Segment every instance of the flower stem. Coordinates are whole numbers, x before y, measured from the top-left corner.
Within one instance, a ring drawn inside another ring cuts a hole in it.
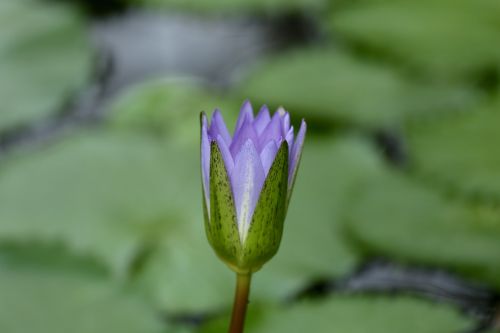
[[[241,333],[243,332],[246,313],[248,302],[248,297],[250,289],[251,279],[251,274],[249,273],[247,274],[237,274],[237,279],[233,309],[229,333]]]

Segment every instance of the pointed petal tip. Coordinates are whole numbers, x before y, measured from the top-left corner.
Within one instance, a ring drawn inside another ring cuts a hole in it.
[[[246,99],[242,104],[241,108],[240,109],[240,113],[246,113],[250,112],[253,117],[253,108],[251,103],[249,99]]]
[[[300,127],[299,129],[299,133],[303,132],[304,134],[302,135],[305,135],[305,133],[307,130],[307,124],[304,118],[302,118]]]
[[[247,140],[251,140],[257,146],[259,136],[256,131],[252,123],[252,119],[248,117],[244,117],[242,124],[238,125],[237,129],[234,133],[233,138],[230,145],[230,150],[234,159],[238,153],[246,143]]]
[[[289,169],[289,187],[292,189],[295,178],[298,166],[302,152],[304,142],[307,126],[307,125],[304,119],[302,119],[301,124],[291,151]],[[291,192],[290,190],[288,196]]]
[[[255,118],[256,122],[258,120],[262,122],[262,121],[267,123],[268,122],[269,122],[271,118],[269,109],[267,105],[265,104],[263,104],[259,110]]]
[[[212,115],[212,119],[217,115],[221,115],[221,113],[220,108],[216,107],[218,108],[215,108]]]
[[[253,123],[258,135],[260,135],[265,128],[271,120],[270,111],[269,113],[269,109],[266,104],[262,105],[258,113],[255,118]]]
[[[256,119],[260,118],[269,119],[270,119],[270,114],[269,107],[265,104],[264,104],[260,107],[259,111],[256,116]]]
[[[217,118],[222,118],[222,116],[221,112],[219,108],[215,108],[212,113],[210,119],[210,126],[211,128],[214,124]]]
[[[201,111],[200,114],[200,124],[203,125],[207,123],[207,117],[205,111]]]
[[[296,140],[294,146],[298,146],[294,149],[298,149],[301,150],[305,137],[305,136],[307,129],[307,125],[304,119],[303,120],[302,118],[300,127],[296,137]]]
[[[307,126],[306,122],[304,118],[302,118],[301,121],[301,127],[304,126],[306,127]]]
[[[219,108],[216,108],[213,113],[209,130],[209,133],[212,139],[216,139],[219,134],[220,134],[227,144],[230,144],[231,140],[231,136],[227,128],[222,114]]]
[[[207,117],[204,111],[203,110],[200,114],[200,127],[202,139],[205,135],[208,139],[208,129],[209,129]]]
[[[233,135],[234,137],[236,134],[240,129],[247,118],[251,121],[255,120],[254,119],[252,106],[249,100],[247,99],[242,105],[240,109],[240,113],[239,113],[235,128]]]

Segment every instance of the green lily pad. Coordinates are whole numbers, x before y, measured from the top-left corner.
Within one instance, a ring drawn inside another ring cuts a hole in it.
[[[39,120],[46,116],[56,114],[76,90],[82,86],[89,76],[91,65],[91,52],[82,17],[73,7],[63,4],[47,3],[31,0],[20,0],[18,1],[5,1],[0,4],[0,74],[0,99],[2,103],[0,109],[0,131]]]
[[[382,168],[381,162],[373,149],[362,140],[354,138],[339,140],[316,140],[312,137],[306,140],[301,166],[285,224],[282,242],[277,254],[258,272],[254,275],[251,294],[252,301],[279,302],[297,291],[314,278],[339,276],[351,270],[357,263],[357,259],[341,237],[340,222],[340,215],[350,197],[350,192],[368,179],[375,176]],[[192,209],[198,215],[191,223],[180,226],[165,237],[163,243],[153,255],[144,268],[144,273],[140,275],[138,283],[140,289],[144,291],[156,305],[170,312],[209,312],[227,308],[231,305],[235,278],[234,273],[219,260],[208,244],[203,227],[203,218],[201,210],[201,184],[193,196],[200,200],[191,200]]]
[[[109,106],[110,116],[107,123],[112,129],[128,131],[142,131],[149,135],[166,136],[179,142],[199,145],[199,131],[196,127],[199,123],[199,114],[203,111],[209,114],[216,108],[221,109],[228,124],[235,123],[242,102],[209,90],[198,83],[187,80],[175,80],[157,79],[142,83],[127,90]]]
[[[335,50],[327,49],[316,49],[282,55],[264,64],[253,73],[241,87],[241,94],[260,103],[268,103],[273,106],[283,105],[290,111],[315,119],[325,119],[331,122],[344,122],[372,126],[386,126],[399,122],[409,114],[460,108],[474,102],[477,97],[475,92],[465,87],[413,82],[387,66],[365,61]]]
[[[62,272],[64,274],[72,273],[103,278],[104,277],[109,277],[109,270],[99,261],[92,257],[75,255],[66,247],[62,244],[52,243],[36,242],[32,241],[18,242],[2,242],[0,246],[0,265],[1,269],[8,268],[27,268],[35,270],[50,270],[57,274]]]
[[[198,187],[198,177],[192,177],[198,169],[197,155],[184,152],[183,147],[156,141],[141,135],[109,133],[90,131],[78,135],[26,156],[11,159],[0,171],[0,242],[21,242],[32,241],[44,243],[59,243],[75,254],[94,257],[106,264],[115,275],[124,276],[137,256],[143,252],[174,223],[183,223],[191,214],[185,203],[192,199],[184,189]]]
[[[341,234],[340,225],[342,214],[354,191],[372,178],[380,174],[384,168],[383,163],[372,146],[362,139],[355,137],[345,137],[341,139],[331,139],[323,140],[310,137],[306,139],[301,163],[285,223],[281,248],[275,258],[270,262],[269,267],[275,263],[280,266],[293,268],[292,272],[300,276],[307,277],[339,276],[351,270],[357,263],[357,258],[347,246]],[[263,267],[264,272],[267,266]]]
[[[263,333],[270,332],[315,332],[320,333],[329,332],[370,333],[397,333],[401,332],[416,333],[449,333],[465,331],[473,325],[472,321],[463,317],[455,310],[443,305],[434,304],[421,300],[400,297],[394,298],[372,297],[354,297],[337,296],[321,301],[305,301],[286,307],[259,307],[255,304],[251,303],[247,325],[247,331]],[[223,318],[207,325],[202,331],[203,333],[222,332],[226,330],[229,318]]]
[[[429,187],[396,174],[392,174],[378,179],[359,192],[358,196],[354,197],[347,211],[346,218],[346,229],[357,248],[368,255],[383,256],[401,261],[447,268],[479,281],[490,283],[500,289],[500,224],[498,218],[500,213],[498,208],[473,204],[457,199],[448,198]]]
[[[380,52],[433,76],[456,77],[490,68],[497,71],[500,67],[500,48],[496,47],[500,30],[497,18],[500,14],[500,4],[496,1],[469,1],[465,0],[453,1],[449,0],[441,1],[424,0],[420,1],[364,1],[339,7],[331,16],[332,36],[340,35],[346,39]]]
[[[485,201],[500,202],[500,155],[496,153],[500,135],[498,124],[500,124],[500,98],[478,109],[456,114],[452,114],[430,121],[424,121],[408,128],[408,145],[413,158],[412,165],[415,172],[431,181],[456,193],[464,194],[468,197]]]
[[[2,296],[0,300],[0,328],[1,332],[18,333],[32,332],[47,333],[86,333],[90,332],[101,333],[150,333],[171,332],[160,320],[153,310],[148,307],[138,298],[132,295],[128,295],[116,286],[100,280],[75,274],[55,274],[41,270],[18,270],[1,268],[0,273],[0,292]]]

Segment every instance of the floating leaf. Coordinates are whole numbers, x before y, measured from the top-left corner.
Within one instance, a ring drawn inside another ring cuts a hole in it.
[[[347,211],[346,226],[349,235],[359,249],[370,255],[382,256],[408,262],[449,268],[474,279],[491,283],[500,288],[500,224],[498,218],[500,213],[497,208],[472,204],[458,200],[452,200],[424,185],[397,175],[388,175],[377,179],[354,197]]]
[[[32,332],[47,333],[86,333],[90,332],[101,333],[165,333],[172,332],[159,320],[158,316],[139,299],[104,281],[74,274],[56,274],[41,270],[17,270],[1,268],[0,273],[0,292],[2,296],[0,300],[0,328],[1,332],[18,333]]]
[[[255,304],[251,307],[247,324],[248,331],[261,333],[274,332],[313,332],[321,333],[326,332],[373,333],[397,333],[401,332],[416,333],[450,333],[464,331],[472,326],[471,321],[462,317],[454,310],[445,306],[408,298],[354,297],[336,296],[323,301],[305,301],[286,307],[264,307],[257,309]],[[202,331],[203,333],[222,332],[226,330],[227,324],[222,319],[206,326]]]
[[[95,131],[84,133],[27,156],[12,159],[0,170],[0,242],[17,242],[33,241],[61,243],[77,254],[93,256],[107,264],[116,275],[124,276],[135,258],[174,223],[181,223],[187,220],[190,212],[185,203],[192,200],[191,193],[184,189],[198,187],[198,178],[191,175],[197,172],[197,155],[187,153],[180,147],[158,142],[140,135],[104,133]]]
[[[41,119],[45,116],[58,112],[76,89],[81,87],[89,75],[91,60],[91,53],[81,16],[72,7],[64,4],[44,3],[32,0],[20,0],[16,1],[3,1],[0,5],[0,74],[0,99],[2,103],[0,109],[0,130],[21,125]]]
[[[223,112],[224,116],[228,123],[235,123],[241,102],[220,95],[213,91],[209,91],[199,84],[185,80],[164,80],[160,79],[145,82],[129,89],[115,100],[110,107],[110,115],[108,124],[112,129],[140,131],[161,136],[166,135],[171,139],[181,142],[199,145],[199,131],[194,127],[199,125],[199,115],[202,110],[209,114],[216,108],[220,108]]]
[[[337,33],[350,40],[386,54],[421,71],[434,76],[455,77],[487,69],[500,70],[500,48],[492,45],[497,45],[500,32],[500,25],[497,18],[500,14],[500,5],[498,1],[485,0],[475,1],[462,0],[454,1],[449,0],[439,1],[423,0],[425,1],[361,1],[354,5],[350,4],[339,8],[331,17],[334,37]]]
[[[245,81],[241,89],[241,94],[253,100],[275,106],[283,105],[289,110],[309,117],[373,126],[385,126],[399,121],[409,114],[433,111],[452,108],[462,108],[476,100],[476,93],[464,87],[447,85],[419,84],[411,81],[389,67],[355,58],[339,51],[328,49],[317,49],[282,55],[263,65]]]
[[[101,262],[90,256],[79,256],[72,253],[68,248],[61,244],[45,242],[24,241],[26,242],[11,241],[13,242],[2,242],[0,249],[0,267],[5,268],[20,268],[28,267],[35,270],[46,270],[50,269],[55,273],[64,273],[62,274],[73,273],[101,277],[108,277],[109,270]]]
[[[408,143],[410,152],[413,156],[413,167],[415,172],[428,178],[434,183],[482,201],[489,201],[500,202],[500,154],[496,153],[500,135],[499,127],[500,121],[500,98],[493,102],[488,104],[479,109],[468,112],[453,114],[430,121],[424,121],[408,128]]]

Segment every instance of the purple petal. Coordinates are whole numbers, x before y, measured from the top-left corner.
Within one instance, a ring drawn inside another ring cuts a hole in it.
[[[268,107],[264,104],[255,118],[254,123],[254,127],[258,135],[260,135],[271,120],[271,119]]]
[[[250,102],[247,99],[243,104],[240,110],[240,112],[236,123],[235,130],[233,134],[233,138],[235,136],[237,132],[238,132],[245,122],[245,120],[248,118],[252,123],[253,119],[253,109]]]
[[[274,141],[270,141],[263,149],[260,155],[264,171],[266,177],[275,158],[278,150],[278,146],[277,145]]]
[[[219,109],[216,109],[212,116],[212,118],[210,126],[208,133],[210,137],[210,139],[215,140],[219,134],[220,134],[228,146],[229,145],[231,141],[231,137],[228,131],[223,118]]]
[[[287,113],[286,110],[282,107],[279,107],[276,112],[280,117],[282,120]]]
[[[289,177],[288,181],[290,190],[292,186],[295,176],[300,158],[303,146],[306,130],[307,126],[304,120],[302,120],[301,125],[291,152],[289,166]]]
[[[260,136],[259,141],[259,148],[258,146],[259,151],[263,149],[268,143],[268,142],[272,140],[277,143],[282,140],[281,131],[281,120],[280,122],[281,117],[279,113],[275,112],[271,120],[266,127]]]
[[[237,214],[238,226],[241,241],[244,242],[252,219],[253,213],[259,197],[265,178],[265,176],[259,156],[252,140],[247,140],[243,145],[241,150],[236,157],[233,172],[231,176],[231,181]]]
[[[282,118],[282,135],[285,136],[288,132],[290,128],[290,117],[289,113],[285,111],[281,106],[278,111],[278,113],[281,109],[283,113],[284,111],[284,114]]]
[[[218,135],[216,139],[217,144],[221,152],[222,157],[225,165],[228,176],[230,176],[231,175],[234,168],[234,162],[228,146],[225,141],[221,135]]]
[[[292,148],[293,147],[294,139],[294,130],[293,126],[291,126],[287,133],[285,137],[285,141],[286,140],[288,144],[289,149],[290,153]]]
[[[258,136],[255,130],[250,118],[246,117],[245,120],[238,131],[235,132],[230,147],[230,151],[234,159],[235,159],[240,150],[247,140],[251,140],[257,147],[258,140]]]
[[[209,191],[210,191],[209,187],[210,181],[209,183],[210,161],[210,144],[207,131],[207,118],[204,112],[201,119],[201,156],[202,176],[204,195],[207,209],[210,209]]]

